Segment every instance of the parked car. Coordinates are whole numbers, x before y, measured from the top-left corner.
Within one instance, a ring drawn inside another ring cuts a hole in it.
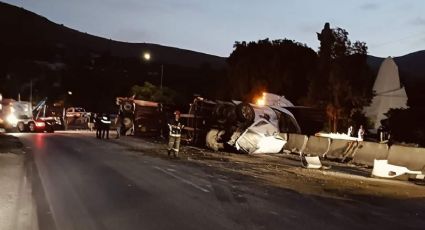
[[[89,114],[84,108],[78,107],[70,107],[66,109],[65,114],[65,123],[67,128],[69,128],[69,126],[76,127],[82,127],[87,128],[87,124],[89,120]]]
[[[84,117],[86,113],[85,109],[80,107],[70,107],[66,109],[66,117],[69,118],[75,118]]]

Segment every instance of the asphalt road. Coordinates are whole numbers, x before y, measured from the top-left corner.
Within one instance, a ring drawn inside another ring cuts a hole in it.
[[[289,190],[280,189],[264,185],[246,177],[226,174],[210,167],[198,167],[183,163],[179,160],[158,158],[144,155],[143,152],[136,152],[106,140],[98,140],[92,136],[60,133],[48,134],[17,134],[30,158],[28,166],[32,175],[40,227],[44,230],[55,229],[118,229],[122,230],[133,229],[311,229],[425,229],[425,208],[423,199],[411,200],[391,200],[369,197],[338,199],[306,195]]]

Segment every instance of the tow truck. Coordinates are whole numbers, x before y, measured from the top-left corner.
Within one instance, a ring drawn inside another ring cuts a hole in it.
[[[2,99],[0,105],[1,103],[0,116],[0,127],[2,127],[7,131],[12,131],[16,129],[20,132],[26,132],[24,131],[35,132],[54,132],[54,125],[58,123],[57,119],[53,117],[46,117],[46,105],[47,97],[41,101],[32,109],[31,103],[26,101],[17,101],[13,99]]]

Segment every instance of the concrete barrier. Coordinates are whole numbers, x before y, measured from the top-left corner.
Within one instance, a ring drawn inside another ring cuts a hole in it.
[[[314,136],[310,136],[308,139],[306,146],[303,152],[304,154],[308,154],[314,156],[321,156],[325,155],[328,151],[330,146],[331,141],[330,138]]]
[[[425,172],[425,148],[410,147],[404,146],[394,145],[390,147],[388,158],[388,163],[390,164],[407,167],[410,170],[414,170]]]
[[[374,160],[376,159],[380,160],[385,159],[387,159],[389,151],[389,147],[385,144],[381,144],[373,142],[369,142],[361,141],[358,144],[358,146],[353,155],[353,162],[357,164],[361,164],[371,166],[373,166]]]
[[[358,141],[347,140],[335,139],[331,139],[331,143],[329,149],[330,150],[326,153],[326,157],[330,159],[335,159],[344,160],[348,157],[351,157],[354,153],[354,152],[358,145]]]
[[[290,151],[291,152],[298,153],[303,152],[304,149],[306,145],[308,138],[306,135],[296,134],[289,133],[288,136],[286,145],[284,146],[284,150]]]
[[[288,139],[288,133],[279,133],[280,138],[281,136],[286,142]]]

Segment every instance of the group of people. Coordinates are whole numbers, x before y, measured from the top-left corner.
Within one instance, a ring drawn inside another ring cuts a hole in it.
[[[168,151],[168,155],[174,154],[175,157],[178,157],[180,146],[181,137],[181,133],[184,127],[184,126],[180,121],[180,112],[175,110],[174,114],[174,118],[168,122],[169,132]],[[109,139],[109,132],[111,124],[111,120],[109,114],[103,113],[105,114],[93,114],[93,116],[90,116],[89,124],[89,128],[92,130],[94,127],[96,130],[96,138],[101,139]],[[116,121],[117,127],[117,138],[121,137],[120,136],[120,132],[121,126],[119,116],[119,114]]]
[[[109,115],[105,113],[101,114],[95,114],[91,115],[89,119],[88,126],[92,132],[93,128],[96,129],[96,138],[101,139],[109,139],[109,132],[111,124],[111,120]]]
[[[363,126],[364,125],[360,125],[360,126],[357,133],[357,137],[359,140],[363,140],[364,138],[365,130]],[[352,124],[351,126],[349,126],[347,133],[348,136],[353,137],[354,137],[354,132]]]
[[[385,125],[381,125],[377,130],[377,138],[379,143],[385,143],[391,140],[391,134],[389,130]],[[364,139],[365,131],[365,130],[362,124],[360,126],[357,132],[357,138],[362,141]],[[354,137],[354,133],[353,126],[349,126],[347,133],[348,136],[353,137]]]

